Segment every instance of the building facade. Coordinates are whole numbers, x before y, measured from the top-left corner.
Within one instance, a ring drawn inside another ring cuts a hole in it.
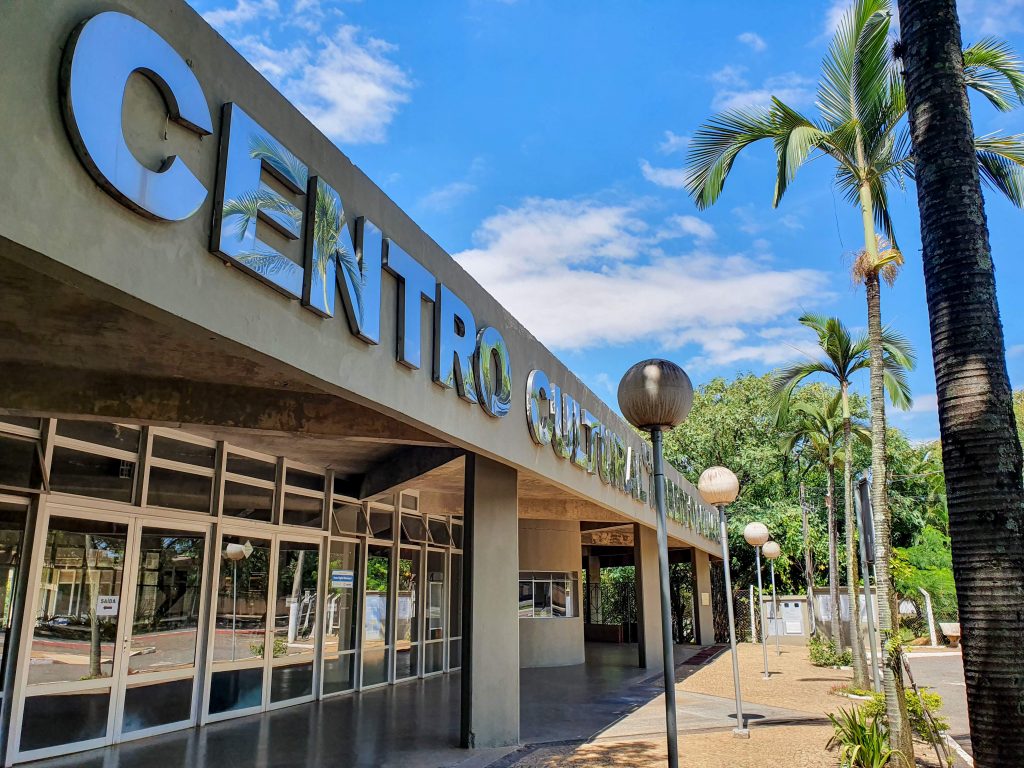
[[[0,9],[0,186],[0,541],[0,592],[4,629],[1,735],[5,766],[454,671],[460,672],[463,745],[502,746],[518,742],[519,668],[584,663],[584,582],[603,557],[628,557],[637,567],[638,663],[656,666],[661,660],[650,447],[482,288],[183,2],[13,1]],[[693,563],[695,640],[712,643],[710,559],[719,551],[715,517],[677,471],[669,470],[669,537],[674,558]]]

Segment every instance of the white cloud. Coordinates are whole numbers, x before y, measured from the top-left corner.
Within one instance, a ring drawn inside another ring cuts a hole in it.
[[[660,241],[677,238],[681,236],[691,236],[700,242],[715,239],[717,235],[713,226],[707,222],[695,216],[689,215],[672,215],[666,221],[666,226],[658,231],[656,238]]]
[[[972,35],[998,35],[1004,38],[1007,34],[1024,31],[1024,0],[962,0],[958,3],[960,16],[965,31]]]
[[[477,182],[486,169],[486,163],[484,158],[478,156],[472,160],[467,171],[463,177],[432,189],[417,201],[417,207],[423,210],[431,212],[444,212],[452,209],[468,196],[477,190]]]
[[[591,201],[529,198],[516,208],[502,210],[482,222],[474,236],[477,246],[454,257],[542,341],[558,349],[583,349],[652,339],[671,349],[686,344],[698,344],[707,360],[738,359],[733,349],[745,338],[751,325],[775,324],[800,307],[805,300],[821,301],[827,294],[824,274],[810,269],[768,270],[744,254],[718,254],[700,243],[690,251],[666,253],[659,233],[652,236],[631,205],[611,205]],[[788,358],[793,354],[775,339],[756,337],[740,355],[744,359]],[[710,233],[685,217],[667,222],[665,228],[680,227]]]
[[[640,162],[642,174],[645,179],[659,186],[674,189],[684,189],[687,175],[685,168],[674,168],[654,167],[645,159]]]
[[[203,17],[209,24],[222,31],[227,27],[245,24],[262,17],[276,17],[279,12],[278,0],[237,0],[234,7],[216,9],[203,13]]]
[[[831,39],[838,30],[841,23],[844,17],[851,8],[851,4],[850,0],[834,0],[826,11],[821,38],[824,39]]]
[[[755,52],[762,52],[767,48],[767,44],[761,36],[754,32],[748,31],[749,32],[744,32],[737,36],[737,40],[751,48]]]
[[[1024,344],[1015,344],[1017,345],[1012,345],[1007,348],[1007,357],[1011,357],[1024,356]]]
[[[909,412],[912,413],[937,413],[937,395],[934,393],[916,394],[913,399],[913,405]]]
[[[813,81],[796,73],[786,73],[765,79],[760,86],[751,87],[742,79],[729,82],[716,78],[722,70],[712,76],[712,81],[724,86],[717,90],[712,100],[712,108],[718,111],[735,110],[744,110],[769,106],[773,96],[794,107],[810,104],[814,98]]]
[[[691,140],[689,136],[676,134],[669,129],[664,132],[665,139],[659,145],[659,151],[664,154],[672,154],[686,148],[689,144]]]
[[[709,75],[709,79],[714,83],[721,86],[730,87],[745,87],[748,83],[745,74],[747,67],[740,65],[725,65],[721,69],[717,70]]]
[[[407,72],[392,59],[397,47],[384,40],[368,35],[355,25],[327,21],[327,16],[316,0],[298,0],[283,14],[276,0],[237,0],[236,6],[208,11],[204,17],[227,36],[230,42],[301,111],[328,136],[341,143],[376,143],[385,141],[387,128],[395,117],[401,105],[408,101],[412,82]],[[303,29],[307,33],[291,45],[280,45],[272,34],[282,24]],[[281,24],[272,23],[280,17]]]

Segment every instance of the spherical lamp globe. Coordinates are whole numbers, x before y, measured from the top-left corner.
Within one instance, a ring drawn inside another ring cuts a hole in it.
[[[749,545],[755,547],[762,546],[769,540],[770,536],[768,529],[763,523],[757,522],[751,522],[745,527],[743,532],[744,538]]]
[[[738,495],[739,491],[738,479],[732,471],[725,467],[714,466],[705,470],[701,475],[698,482],[698,491],[705,502],[712,506],[722,506],[732,503]]]
[[[690,379],[683,369],[670,361],[659,359],[648,359],[633,365],[623,376],[619,384],[617,396],[620,409],[627,421],[638,429],[649,431],[657,429],[667,430],[682,424],[691,409],[693,398],[693,389]]]
[[[763,545],[762,550],[765,557],[770,560],[774,560],[781,556],[781,546],[775,541],[768,541]]]

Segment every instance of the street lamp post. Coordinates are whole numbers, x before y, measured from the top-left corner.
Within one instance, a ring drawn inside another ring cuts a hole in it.
[[[734,735],[743,738],[749,738],[749,732],[743,715],[740,682],[730,568],[730,560],[725,507],[736,499],[739,491],[738,481],[734,473],[725,467],[715,466],[705,470],[699,478],[698,487],[699,492],[704,501],[718,510],[726,599],[735,693],[737,726],[733,731]]]
[[[667,739],[669,768],[678,768],[678,738],[676,714],[674,648],[672,632],[664,469],[663,464],[663,431],[670,430],[683,422],[690,411],[693,399],[693,389],[689,378],[682,368],[666,360],[648,359],[633,365],[622,377],[617,392],[620,411],[635,428],[650,432],[653,448],[653,458],[658,544]]]
[[[781,554],[781,548],[777,542],[773,541],[769,541],[762,546],[763,553],[768,560],[770,564],[773,616],[773,633],[775,637],[777,655],[781,654],[780,648],[779,631],[779,622],[778,605],[776,587],[774,562]]]
[[[764,602],[760,552],[762,546],[769,540],[769,531],[763,523],[757,522],[751,522],[744,529],[744,537],[747,543],[755,548],[757,576],[759,599],[759,615],[761,622],[761,641],[764,659],[764,678],[769,680],[770,676],[768,665],[768,660],[766,640],[766,631],[763,606]]]

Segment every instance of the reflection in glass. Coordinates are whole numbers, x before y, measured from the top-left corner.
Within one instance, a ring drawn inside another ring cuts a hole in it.
[[[445,622],[444,607],[445,553],[428,549],[427,558],[427,592],[426,597],[427,603],[425,640],[438,640],[443,638]]]
[[[214,650],[214,662],[233,661],[264,657],[265,633],[267,617],[268,579],[270,556],[269,541],[243,536],[223,535],[221,545],[221,564],[218,582]]]
[[[11,624],[13,601],[16,585],[17,571],[21,557],[22,539],[24,530],[26,510],[26,505],[0,502],[0,669],[5,665],[5,657]]]
[[[209,714],[215,714],[261,706],[262,700],[263,667],[218,671],[211,675]]]
[[[127,503],[132,502],[136,462],[66,448],[58,445],[54,449],[51,462],[50,483],[51,490],[79,495],[92,496]]]
[[[284,497],[282,521],[284,524],[318,528],[322,528],[324,502],[323,497],[309,496],[286,492]]]
[[[556,617],[567,617],[567,599],[568,592],[566,582],[562,580],[553,580],[551,588],[552,615]]]
[[[215,464],[216,448],[183,441],[160,435],[153,435],[152,453],[153,457],[166,459],[207,468],[213,468]]]
[[[136,685],[128,687],[125,693],[122,730],[126,732],[131,732],[189,720],[191,716],[193,679],[189,678],[161,683]]]
[[[25,698],[20,745],[21,752],[104,737],[106,733],[110,699],[108,689],[98,689],[65,694],[29,696]]]
[[[396,677],[400,679],[417,675],[417,643],[419,639],[419,580],[421,557],[421,550],[402,547],[398,564],[398,582],[395,649],[396,657]]]
[[[450,618],[449,631],[451,636],[459,638],[462,634],[462,554],[452,553],[451,558],[451,564],[449,614]]]
[[[370,685],[387,680],[387,663],[389,656],[387,644],[389,587],[391,563],[391,548],[386,546],[368,545],[367,570],[365,581],[364,616],[363,673],[363,685]]]
[[[112,676],[127,530],[127,525],[54,516],[50,520],[43,557],[35,627],[32,640],[29,684],[36,684],[74,681]]]
[[[359,543],[333,540],[330,545],[324,638],[323,643],[323,690],[324,694],[350,689],[352,685],[352,665],[354,656],[341,658],[341,652],[354,650],[356,646],[356,581],[358,577]]]
[[[270,702],[275,703],[312,695],[313,669],[313,662],[274,667],[271,674],[271,683]]]
[[[274,495],[274,490],[231,481],[225,481],[224,486],[223,512],[225,516],[237,517],[264,522],[270,522],[272,518]]]
[[[365,513],[361,505],[336,501],[333,505],[331,525],[331,532],[336,535],[344,533],[363,534],[367,533],[367,525]]]
[[[151,466],[149,472],[149,478],[146,505],[210,514],[213,484],[213,477],[178,471],[155,466]]]
[[[313,653],[315,632],[317,621],[317,604],[319,561],[319,545],[315,543],[281,541],[279,545],[278,568],[273,637],[273,658]]]
[[[528,618],[533,616],[533,581],[519,581],[519,605],[518,614],[520,618]]]
[[[377,509],[371,507],[369,513],[370,535],[376,538],[387,540],[391,540],[393,536],[392,529],[393,528],[394,516],[393,512]]]
[[[195,664],[201,600],[205,539],[203,535],[144,528],[141,536],[135,605],[130,642],[129,674],[187,668]]]
[[[16,488],[39,489],[42,482],[42,473],[38,440],[16,436],[0,435],[0,485]]]
[[[98,421],[79,421],[62,419],[57,422],[56,434],[77,440],[133,453],[138,453],[140,440],[140,430],[136,427],[131,427]]]

